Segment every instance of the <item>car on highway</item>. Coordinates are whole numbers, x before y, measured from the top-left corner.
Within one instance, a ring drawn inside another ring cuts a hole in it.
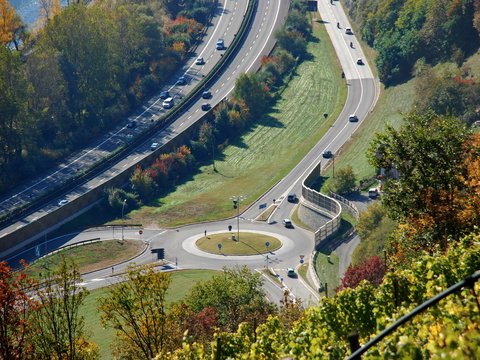
[[[182,76],[177,80],[176,85],[185,85],[187,84],[187,80],[185,76]]]
[[[212,95],[210,91],[204,91],[202,94],[202,98],[205,99],[209,99],[213,96]]]
[[[170,97],[169,91],[162,91],[160,94],[160,99],[166,99]]]
[[[294,269],[292,268],[287,268],[287,276],[292,278],[296,278],[297,276],[297,275]]]
[[[354,114],[351,114],[349,117],[349,122],[356,122],[358,121],[358,117]]]
[[[218,39],[216,45],[216,49],[219,50],[223,50],[225,48],[224,41],[223,39]]]
[[[154,151],[158,146],[159,144],[156,142],[155,142],[151,144],[150,149],[150,150]]]
[[[196,65],[203,65],[205,62],[203,58],[204,57],[198,57],[195,62]]]
[[[208,103],[204,103],[201,105],[201,109],[204,111],[209,111],[211,109],[211,105]]]
[[[345,30],[345,34],[352,35],[353,35],[353,33],[350,27],[346,27]]]
[[[68,202],[68,200],[64,199],[62,201],[61,199],[58,203],[58,206],[62,206],[67,204]]]
[[[127,128],[131,129],[135,128],[137,124],[135,120],[132,120],[128,122],[126,126]]]
[[[294,193],[289,193],[287,196],[287,201],[290,202],[296,202],[297,198],[296,194]]]
[[[356,62],[358,65],[364,65],[364,63],[362,59],[363,58],[358,58]]]
[[[287,218],[282,221],[283,225],[287,228],[293,228],[293,226],[291,220],[288,218]]]
[[[325,158],[331,158],[333,155],[331,151],[329,150],[325,150],[322,155],[324,159]]]
[[[174,99],[172,97],[168,97],[170,98],[165,99],[162,104],[163,108],[168,109],[169,109],[174,106]]]

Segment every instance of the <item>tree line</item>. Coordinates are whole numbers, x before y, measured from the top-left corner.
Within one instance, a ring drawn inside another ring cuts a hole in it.
[[[480,16],[480,0],[415,0],[411,1],[403,0],[394,1],[388,0],[344,0],[349,14],[359,24],[359,33],[364,40],[377,51],[376,65],[379,73],[380,79],[385,85],[391,85],[403,81],[409,77],[416,62],[420,60],[430,64],[434,64],[440,61],[451,60],[461,64],[467,56],[477,51],[479,44]]]
[[[106,0],[85,6],[84,1],[77,1],[62,9],[54,2],[42,2],[44,25],[36,32],[27,30],[6,0],[0,0],[0,23],[5,24],[0,30],[0,124],[0,191],[4,191],[25,178],[46,169],[76,149],[80,148],[118,123],[151,94],[162,86],[184,62],[189,50],[200,35],[216,5],[216,0],[152,1]]]
[[[279,48],[270,56],[262,58],[262,66],[259,72],[251,74],[241,74],[236,81],[232,98],[227,101],[223,101],[205,116],[205,120],[199,129],[198,133],[188,143],[169,153],[161,154],[152,166],[144,169],[137,167],[130,179],[129,185],[124,189],[107,189],[109,207],[117,211],[122,208],[124,198],[127,199],[127,211],[150,201],[160,194],[164,194],[187,175],[192,173],[200,164],[211,162],[214,155],[219,153],[234,139],[255,123],[271,106],[280,88],[285,85],[289,75],[293,73],[295,67],[307,54],[307,44],[311,31],[311,26],[306,17],[306,7],[304,2],[294,0],[284,27],[275,34],[277,39],[287,38],[291,40],[295,39],[296,46],[292,49],[291,41],[279,42]]]

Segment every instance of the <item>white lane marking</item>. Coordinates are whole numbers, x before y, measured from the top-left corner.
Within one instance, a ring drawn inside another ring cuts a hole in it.
[[[50,175],[35,183],[15,195],[22,194],[48,179],[53,178],[53,176],[59,173],[63,170],[67,168],[76,163],[107,142],[124,130],[125,126],[123,127],[97,146],[93,148],[60,169],[56,171]],[[207,42],[203,51],[199,54],[201,56],[210,43],[214,39],[214,35],[219,28],[225,13],[227,2],[227,0],[224,0],[223,9],[222,14],[211,36]],[[157,99],[134,119],[136,120],[142,116],[158,103],[162,99]],[[176,85],[173,85],[169,88],[169,92],[170,90]],[[194,64],[194,63],[186,70],[188,71]],[[10,200],[13,196],[5,200],[6,201]],[[247,9],[246,7],[245,13]]]
[[[182,122],[179,126],[179,127],[183,126],[184,122]]]
[[[133,160],[134,161],[136,161],[139,157],[140,156],[136,156]]]
[[[127,163],[123,165],[122,168],[124,168],[130,164]]]

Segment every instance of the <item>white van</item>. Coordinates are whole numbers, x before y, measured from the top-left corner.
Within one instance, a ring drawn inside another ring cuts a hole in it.
[[[171,97],[169,97],[163,101],[163,108],[168,109],[172,108],[174,105],[174,99]]]
[[[378,190],[377,188],[370,188],[368,192],[368,196],[373,199],[374,199],[379,195]]]

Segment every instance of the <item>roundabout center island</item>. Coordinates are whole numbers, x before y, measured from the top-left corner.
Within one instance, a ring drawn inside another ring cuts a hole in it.
[[[225,255],[230,256],[236,255],[234,256],[242,255],[246,256],[263,254],[278,250],[282,247],[282,242],[275,237],[255,232],[240,232],[239,235],[235,232],[225,232],[223,233],[216,233],[200,237],[195,244],[198,249],[208,253]]]

